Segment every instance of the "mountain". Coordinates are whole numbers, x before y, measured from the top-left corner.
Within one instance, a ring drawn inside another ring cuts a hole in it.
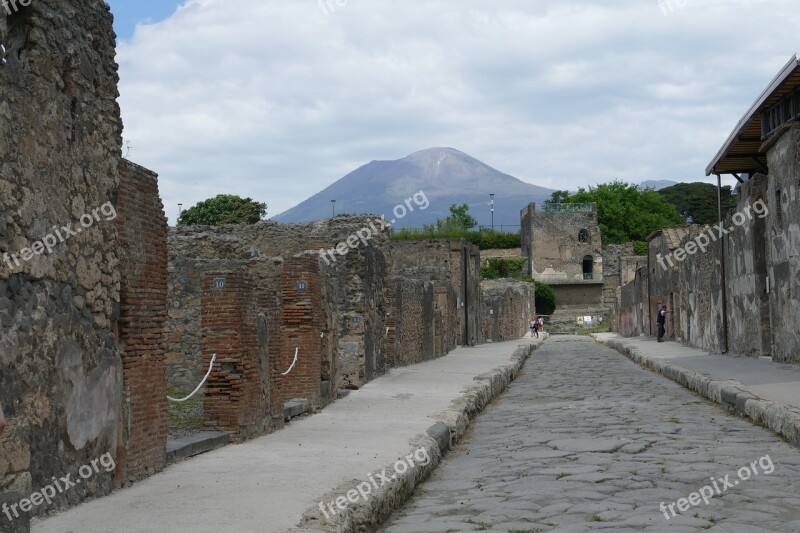
[[[638,187],[641,190],[648,189],[653,189],[657,191],[677,184],[678,182],[667,180],[650,180],[641,182]]]
[[[272,220],[284,223],[298,223],[331,217],[331,200],[336,200],[336,213],[359,214],[383,214],[389,220],[398,218],[392,211],[421,190],[430,203],[425,211],[411,201],[414,211],[396,222],[395,227],[408,227],[417,228],[449,215],[449,209],[452,204],[467,204],[480,225],[489,226],[491,222],[489,193],[495,193],[495,227],[502,225],[519,226],[521,210],[531,202],[539,203],[550,198],[552,190],[526,183],[512,176],[503,173],[460,151],[450,148],[430,148],[395,161],[374,161],[355,170],[327,188],[296,206],[276,216]],[[425,203],[420,196],[420,205]]]

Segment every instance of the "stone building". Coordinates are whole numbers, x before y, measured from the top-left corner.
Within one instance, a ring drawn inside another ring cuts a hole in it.
[[[572,326],[584,323],[584,317],[592,317],[592,321],[603,319],[605,313],[604,294],[604,269],[601,236],[598,225],[596,204],[548,204],[538,209],[534,202],[521,212],[521,225],[522,255],[528,259],[528,274],[538,281],[552,285],[558,303],[556,312],[550,319],[551,324]]]
[[[654,332],[655,309],[665,304],[673,311],[666,330],[670,338],[714,352],[732,352],[753,356],[771,355],[776,362],[800,363],[800,333],[797,328],[800,318],[800,280],[797,275],[800,265],[800,141],[800,63],[795,56],[774,79],[741,120],[706,170],[708,175],[731,174],[740,182],[736,209],[724,214],[721,226],[683,228],[679,234],[670,229],[650,235],[647,273],[637,271],[636,280],[620,290],[615,326],[622,334],[631,335]]]
[[[0,35],[8,52],[8,63],[0,66],[0,212],[0,330],[0,399],[9,423],[0,440],[0,499],[15,503],[38,487],[103,457],[113,458],[116,469],[98,472],[47,505],[34,507],[33,515],[65,507],[158,471],[164,464],[166,396],[163,335],[167,289],[159,275],[166,272],[166,223],[154,174],[122,159],[114,33],[108,5],[103,2],[38,0],[10,15],[0,14]],[[26,513],[11,523],[0,513],[0,531],[15,531],[26,528]]]

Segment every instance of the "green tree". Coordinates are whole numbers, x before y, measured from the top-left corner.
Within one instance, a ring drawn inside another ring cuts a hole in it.
[[[535,302],[537,315],[552,315],[555,311],[557,307],[557,301],[555,293],[551,286],[534,280],[535,288]]]
[[[550,199],[544,202],[544,206],[546,207],[551,204],[568,203],[570,195],[569,191],[563,190],[553,192]]]
[[[444,222],[449,226],[451,224],[464,230],[469,230],[475,227],[477,223],[476,219],[469,214],[469,208],[468,204],[453,204],[450,208],[451,215]]]
[[[254,224],[265,218],[267,211],[267,204],[257,202],[249,198],[244,199],[235,195],[227,195],[223,194],[201,202],[181,214],[178,220],[178,226],[208,225],[215,226],[229,224]]]
[[[694,183],[681,183],[658,191],[667,202],[673,204],[687,222],[704,225],[718,223],[718,207],[717,186],[709,183],[696,182]],[[737,198],[732,195],[731,186],[723,186],[721,195],[723,217],[728,210],[737,208]]]
[[[685,224],[685,219],[679,214],[674,205],[670,204],[656,191],[650,189],[640,190],[638,186],[620,181],[599,185],[588,189],[580,188],[577,193],[568,196],[567,203],[597,203],[598,221],[604,244],[617,244],[631,242],[644,242],[647,236],[654,231],[665,227]]]

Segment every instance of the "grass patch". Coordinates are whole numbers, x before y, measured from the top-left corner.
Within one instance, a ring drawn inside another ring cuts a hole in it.
[[[168,401],[168,428],[178,430],[197,430],[202,429],[204,424],[203,403],[203,394],[199,394],[186,402],[180,403]],[[168,395],[175,398],[182,398],[188,394],[184,391],[170,387],[168,390]]]
[[[670,417],[672,418],[666,418],[662,419],[662,422],[667,423],[679,424],[681,423],[680,419],[679,419],[675,417]]]
[[[593,515],[591,519],[592,522],[602,522],[602,520],[600,516],[598,515]]]
[[[571,474],[563,472],[561,472],[556,478],[556,480],[558,480],[562,479],[571,475]]]
[[[476,531],[480,531],[489,530],[492,526],[492,524],[485,522],[478,522],[474,521],[471,519],[466,519],[465,523],[478,526],[478,527],[473,530]]]

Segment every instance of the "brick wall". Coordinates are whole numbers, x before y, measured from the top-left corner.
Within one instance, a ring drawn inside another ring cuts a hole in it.
[[[118,460],[117,483],[142,479],[160,470],[164,467],[167,424],[167,395],[165,361],[165,348],[167,252],[166,247],[167,222],[159,196],[157,174],[123,159],[120,168],[120,184],[116,220],[120,246],[121,296],[118,332],[123,368],[123,403],[121,431],[123,437],[118,447]]]
[[[534,285],[527,282],[508,280],[491,280],[481,282],[483,312],[482,313],[482,323],[483,335],[487,340],[495,342],[519,339],[527,334],[531,318],[535,315],[535,292]]]
[[[320,390],[322,381],[322,345],[323,321],[321,293],[322,289],[319,273],[319,257],[292,257],[285,262],[281,279],[281,297],[282,305],[280,313],[281,326],[280,351],[278,370],[280,374],[274,377],[278,384],[277,392],[284,402],[293,399],[307,399],[314,408],[320,408],[323,403]],[[297,363],[287,376],[279,375],[291,367],[299,347]]]
[[[259,342],[256,309],[256,296],[250,276],[237,272],[207,272],[205,278],[202,299],[202,354],[204,367],[208,368],[213,354],[217,355],[216,363],[207,383],[204,399],[204,407],[207,425],[217,429],[232,432],[232,441],[237,442],[264,434],[269,426],[269,390],[264,378]]]

